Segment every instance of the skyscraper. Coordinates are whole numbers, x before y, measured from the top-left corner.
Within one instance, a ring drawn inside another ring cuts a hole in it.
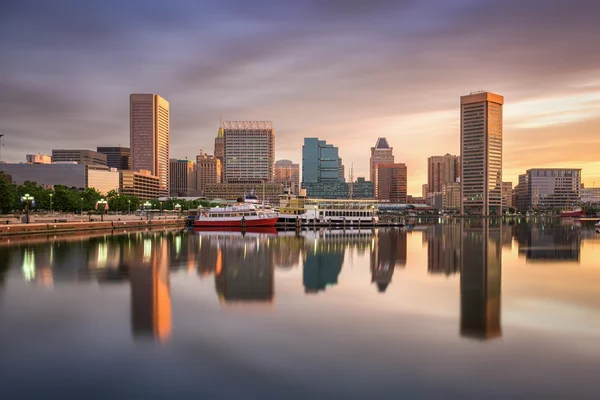
[[[292,194],[299,194],[299,181],[300,177],[299,168],[299,164],[296,164],[289,160],[278,160],[275,164],[275,178],[274,182],[282,184],[284,189],[290,190]]]
[[[487,92],[477,92],[461,97],[461,214],[486,215],[501,213],[502,205],[502,137],[503,121],[502,113],[504,100],[503,96]]]
[[[302,150],[302,187],[307,189],[307,195],[311,197],[322,198],[344,198],[348,196],[348,191],[347,186],[340,174],[340,168],[338,148],[322,140],[315,138],[305,138]]]
[[[274,178],[275,148],[275,137],[272,121],[223,121],[224,141],[224,183],[252,183],[273,182]]]
[[[405,164],[401,163],[393,163],[389,164],[385,163],[378,163],[376,166],[376,196],[378,200],[386,202],[407,204],[407,168]]]
[[[428,181],[429,193],[439,193],[443,192],[443,185],[451,183],[455,183],[460,176],[460,166],[459,157],[449,154],[442,156],[433,156],[428,158]]]
[[[122,147],[97,147],[97,152],[106,155],[107,161],[106,165],[111,168],[115,168],[119,170],[126,170],[130,169],[130,149],[126,147]]]
[[[376,142],[375,147],[371,147],[370,168],[370,180],[375,183],[376,164],[381,163],[385,163],[389,164],[394,162],[393,148],[389,146],[389,145],[385,137],[379,137]]]
[[[151,174],[159,177],[161,196],[169,196],[169,147],[170,143],[169,104],[165,99],[156,94],[130,94],[130,134],[131,166],[132,170],[148,170]]]
[[[222,169],[224,166],[224,154],[225,144],[224,131],[222,125],[218,131],[217,137],[215,138],[214,147],[214,156],[220,163]],[[219,176],[220,182],[223,182],[223,174]]]

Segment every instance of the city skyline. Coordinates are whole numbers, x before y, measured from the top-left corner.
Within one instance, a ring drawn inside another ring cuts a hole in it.
[[[459,96],[481,89],[505,95],[503,180],[517,182],[519,173],[531,168],[582,168],[585,186],[600,185],[600,165],[596,150],[600,144],[595,128],[600,120],[600,53],[593,39],[600,5],[589,2],[564,2],[553,0],[541,8],[529,1],[485,2],[375,2],[349,5],[328,2],[291,5],[261,1],[251,7],[243,2],[202,7],[191,3],[150,7],[139,15],[139,7],[108,2],[95,4],[66,2],[65,7],[24,1],[12,4],[0,18],[0,31],[5,39],[0,45],[5,61],[0,77],[0,133],[4,135],[3,160],[20,162],[25,153],[48,153],[53,148],[87,148],[128,145],[128,94],[143,92],[160,93],[173,107],[171,157],[194,159],[190,148],[212,148],[220,116],[227,120],[272,120],[277,127],[276,159],[301,160],[302,139],[307,136],[322,138],[339,146],[345,165],[354,165],[354,176],[369,176],[368,146],[384,136],[395,150],[396,161],[408,165],[409,194],[418,195],[427,179],[427,158],[435,154],[459,154],[460,119],[457,110]],[[155,57],[158,44],[165,57]],[[168,22],[160,17],[168,11]]]

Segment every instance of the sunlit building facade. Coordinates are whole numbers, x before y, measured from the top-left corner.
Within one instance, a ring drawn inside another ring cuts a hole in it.
[[[126,170],[119,172],[120,178],[119,190],[122,194],[135,196],[144,201],[161,197],[160,182],[158,177],[151,174],[150,171],[142,170],[138,171]]]
[[[156,94],[130,94],[130,134],[131,170],[146,170],[159,178],[161,196],[168,196],[170,183],[169,174],[170,134],[170,109],[168,101]]]
[[[393,147],[390,146],[385,137],[378,138],[374,147],[371,147],[371,154],[369,162],[370,166],[370,181],[375,182],[376,170],[376,165],[379,163],[385,163],[387,164],[394,163]]]
[[[107,166],[107,157],[103,154],[95,151],[89,150],[67,149],[52,149],[52,162],[75,162],[80,164],[99,165]]]
[[[206,186],[210,184],[221,183],[222,181],[222,167],[221,160],[215,156],[206,154],[200,149],[200,154],[196,156],[196,188],[200,196],[206,196]]]
[[[478,92],[461,97],[461,172],[460,176],[462,184],[461,205],[461,214],[484,215],[500,214],[502,209],[502,155],[503,131],[503,96],[487,92]]]
[[[428,191],[431,193],[442,193],[443,189],[443,185],[456,182],[460,177],[460,157],[455,155],[447,154],[443,156],[433,156],[428,158]]]
[[[520,176],[520,180],[519,187],[520,191],[519,200],[523,210],[532,209],[553,209],[574,207],[579,204],[581,193],[581,169],[531,169],[526,171],[526,174]]]

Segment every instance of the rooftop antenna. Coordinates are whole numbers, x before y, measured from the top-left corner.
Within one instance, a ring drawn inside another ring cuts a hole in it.
[[[0,160],[2,160],[1,153],[2,147],[4,147],[4,142],[3,140],[4,134],[0,134]]]
[[[354,186],[353,173],[353,162],[351,163],[350,176],[350,191],[349,195],[350,199],[353,199],[353,190]]]

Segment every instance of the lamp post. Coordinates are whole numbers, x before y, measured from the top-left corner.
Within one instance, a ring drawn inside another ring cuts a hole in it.
[[[148,211],[151,206],[151,203],[148,201],[146,201],[143,205],[145,211],[146,209],[147,220],[149,220],[149,211]]]
[[[29,216],[30,205],[30,203],[32,207],[34,204],[34,197],[26,193],[25,195],[21,197],[21,203],[25,203],[26,213],[26,223],[29,224],[30,222],[30,214]]]
[[[83,213],[83,202],[84,198],[82,196],[80,199],[80,214],[82,217]]]
[[[131,213],[130,209],[131,205],[131,199],[128,199],[128,215],[132,214]]]
[[[174,208],[175,210],[181,212],[182,214],[182,208],[180,204],[178,203],[176,204],[175,204]]]
[[[104,199],[102,198],[96,202],[96,208],[100,207],[102,209],[100,210],[101,216],[101,221],[103,221],[103,219],[104,211],[108,209],[108,202]]]
[[[53,197],[53,193],[51,193],[49,194],[50,198],[50,210],[52,215],[53,213],[53,201],[52,203]]]
[[[160,212],[161,218],[163,214],[162,213],[163,201],[160,201]]]

